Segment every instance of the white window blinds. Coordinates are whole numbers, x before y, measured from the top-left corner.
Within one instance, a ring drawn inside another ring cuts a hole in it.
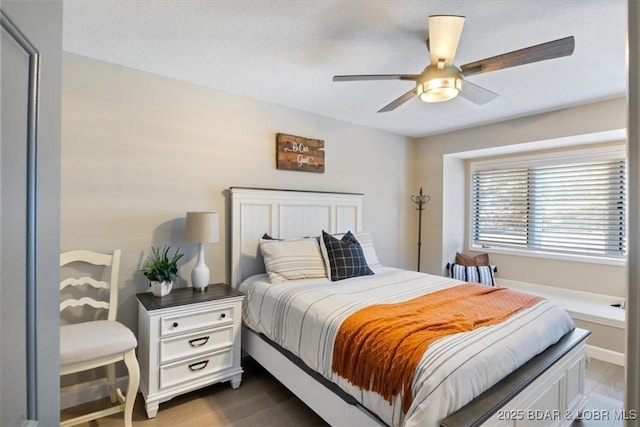
[[[626,250],[626,187],[625,182],[626,168],[624,159],[612,159],[544,166],[540,165],[511,167],[505,165],[488,169],[477,169],[472,171],[472,212],[471,231],[473,244],[477,246],[528,249],[539,251],[613,257],[623,257]]]

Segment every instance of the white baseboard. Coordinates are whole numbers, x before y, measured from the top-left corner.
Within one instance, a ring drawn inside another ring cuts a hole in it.
[[[107,384],[100,384],[87,387],[80,390],[75,390],[61,393],[60,400],[60,405],[61,409],[65,409],[96,400],[110,396],[109,395],[109,390]],[[123,390],[126,390],[128,377],[126,376],[116,378],[116,385]]]
[[[617,352],[603,348],[590,345],[586,345],[587,351],[590,357],[599,360],[609,363],[621,366],[625,366],[625,357],[624,353]]]

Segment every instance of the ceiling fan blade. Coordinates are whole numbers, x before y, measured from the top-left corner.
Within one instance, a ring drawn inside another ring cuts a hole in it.
[[[385,74],[381,75],[338,75],[333,77],[333,81],[337,82],[340,81],[355,81],[378,80],[411,80],[415,81],[421,76],[418,74]]]
[[[465,20],[464,16],[433,15],[429,17],[429,31],[428,46],[430,53],[431,65],[437,65],[440,60],[444,60],[444,64],[448,66],[453,65],[455,55],[459,42]]]
[[[574,36],[570,36],[564,38],[510,52],[463,65],[460,67],[462,74],[466,76],[493,71],[525,64],[566,56],[573,54],[575,43]]]
[[[462,80],[462,87],[459,95],[464,98],[478,105],[482,105],[491,101],[498,97],[499,95],[489,90],[465,80]]]
[[[416,89],[414,88],[399,97],[378,111],[378,113],[384,112],[388,112],[394,110],[398,107],[406,102],[412,98],[416,93]]]

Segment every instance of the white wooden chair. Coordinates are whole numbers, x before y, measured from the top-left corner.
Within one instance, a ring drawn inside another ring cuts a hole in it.
[[[60,306],[60,312],[70,307],[89,306],[95,309],[107,309],[107,320],[90,320],[61,326],[60,337],[60,375],[66,375],[92,369],[106,365],[107,377],[65,387],[62,391],[70,391],[106,383],[109,387],[111,402],[117,405],[60,422],[62,426],[70,426],[86,422],[123,411],[125,426],[131,427],[133,408],[140,380],[139,367],[135,354],[137,341],[130,329],[116,321],[118,298],[118,279],[120,256],[121,251],[117,248],[111,255],[85,250],[77,250],[61,253],[60,258],[61,267],[73,263],[86,263],[111,269],[109,282],[97,280],[89,276],[77,278],[71,277],[60,281],[61,292],[68,286],[88,285],[98,290],[103,289],[109,290],[109,301],[100,301],[90,297],[70,298],[62,300]],[[129,380],[126,395],[116,386],[115,365],[119,361],[123,361],[128,371]]]

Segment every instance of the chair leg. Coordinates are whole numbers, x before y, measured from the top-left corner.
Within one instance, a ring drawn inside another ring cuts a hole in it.
[[[115,364],[106,365],[108,384],[109,382],[109,392],[111,403],[117,403],[117,395],[116,390],[117,390],[115,370]]]
[[[124,354],[124,362],[128,371],[128,384],[126,396],[124,416],[125,427],[132,427],[132,417],[134,405],[139,385],[140,377],[139,365],[135,355],[135,349],[132,349]]]

